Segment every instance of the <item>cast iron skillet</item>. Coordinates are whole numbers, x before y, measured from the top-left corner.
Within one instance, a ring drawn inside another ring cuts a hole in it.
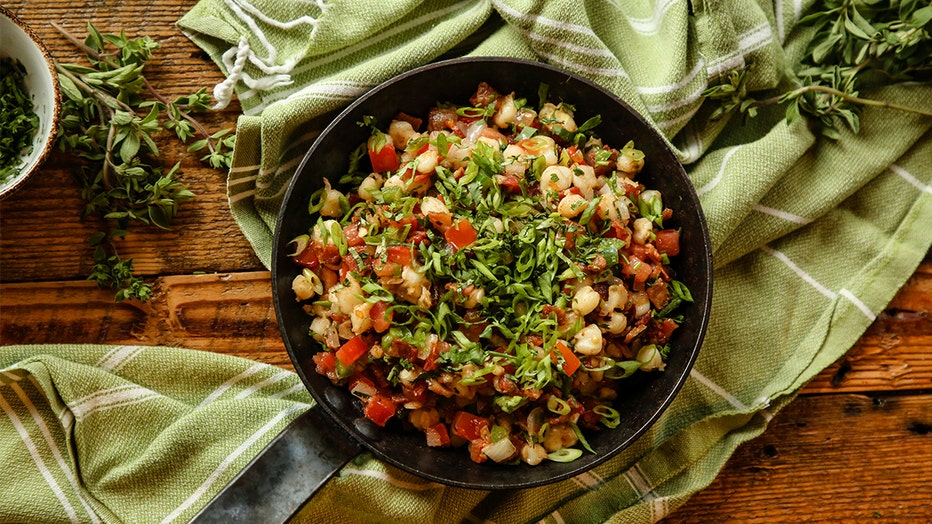
[[[260,467],[272,467],[256,474],[258,483],[266,483],[266,493],[234,510],[247,511],[274,496],[281,488],[269,488],[270,477],[277,477],[296,467],[322,469],[309,477],[280,483],[307,496],[357,453],[366,450],[385,462],[426,479],[453,486],[486,490],[528,488],[567,479],[602,463],[634,442],[666,409],[686,379],[697,356],[707,324],[711,302],[712,270],[708,233],[698,198],[682,167],[661,136],[625,103],[590,81],[551,66],[524,60],[494,57],[454,59],[427,65],[396,77],[373,89],[345,109],[320,135],[306,155],[289,186],[277,221],[272,264],[272,283],[275,310],[287,350],[296,370],[318,404],[294,424],[308,442],[301,443],[286,430],[264,455],[274,455],[274,447],[307,445],[308,449],[274,460],[262,456],[235,483],[249,484],[247,477]],[[290,259],[288,241],[308,231],[313,222],[307,211],[309,195],[322,185],[324,175],[334,182],[347,171],[348,153],[368,137],[368,130],[355,124],[365,115],[372,115],[385,126],[399,110],[420,117],[438,102],[464,103],[483,80],[502,93],[513,91],[536,106],[539,85],[549,84],[549,100],[563,100],[575,106],[577,123],[599,113],[603,119],[596,131],[605,142],[619,148],[631,139],[646,155],[646,167],[637,179],[662,192],[665,206],[675,209],[671,226],[681,228],[681,252],[673,264],[678,279],[686,283],[696,301],[682,310],[686,320],[674,334],[665,372],[639,373],[628,379],[618,407],[623,416],[621,426],[589,435],[588,440],[595,451],[569,463],[545,461],[537,466],[508,466],[491,463],[475,464],[463,448],[428,448],[421,432],[405,431],[394,421],[380,429],[362,416],[361,404],[344,388],[334,386],[316,371],[311,357],[322,348],[307,335],[310,318],[294,298],[290,283],[300,270]],[[232,493],[234,486],[216,499],[246,500]]]

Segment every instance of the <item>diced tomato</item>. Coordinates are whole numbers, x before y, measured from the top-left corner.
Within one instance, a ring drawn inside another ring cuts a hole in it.
[[[502,175],[499,179],[499,184],[507,191],[511,193],[521,193],[520,180],[514,175]]]
[[[350,366],[363,355],[368,352],[368,346],[362,337],[358,335],[356,335],[341,346],[336,353],[336,357],[343,366]]]
[[[368,155],[374,172],[396,171],[399,166],[399,161],[392,141],[390,137],[383,133],[376,133],[370,137],[367,144],[368,148]]]
[[[294,261],[301,266],[315,271],[320,264],[317,252],[317,247],[314,243],[309,243],[302,252],[295,256]]]
[[[372,326],[375,331],[379,333],[383,333],[390,328],[393,314],[392,311],[388,310],[388,303],[383,301],[379,301],[374,303],[369,312],[372,322]]]
[[[649,278],[653,271],[653,266],[635,256],[631,256],[623,267],[622,271],[624,275],[634,276],[634,283],[643,283]]]
[[[664,344],[668,342],[673,333],[679,326],[673,319],[667,318],[663,318],[660,322],[656,322],[654,326],[654,331],[653,335],[657,343]]]
[[[480,440],[470,441],[468,446],[468,450],[470,455],[470,459],[474,462],[479,463],[485,462],[488,458],[482,451],[485,446],[490,443]]]
[[[461,219],[444,233],[446,240],[453,246],[454,250],[458,250],[471,244],[477,239],[477,233],[469,221],[465,219]]]
[[[656,232],[656,237],[654,244],[658,251],[669,256],[674,256],[678,255],[680,250],[679,241],[679,231],[674,229],[664,229]]]
[[[429,354],[423,359],[422,368],[426,371],[431,371],[440,367],[440,365],[437,361],[440,354],[440,344],[447,344],[443,342],[438,342],[431,344]]]
[[[430,143],[425,141],[417,151],[415,151],[413,156],[418,156],[425,152],[429,149]]]
[[[339,281],[339,277],[338,272],[326,267],[323,267],[317,272],[320,277],[326,291],[336,285]]]
[[[380,427],[384,427],[389,420],[395,415],[397,409],[397,405],[394,401],[387,397],[378,394],[369,398],[364,408],[364,415]]]
[[[624,241],[627,243],[630,239],[631,235],[631,231],[627,229],[622,221],[615,219],[611,221],[611,225],[604,235],[607,238],[616,238]]]
[[[479,440],[483,438],[483,430],[488,431],[489,421],[485,418],[474,415],[465,411],[459,411],[455,416],[452,428],[452,433],[470,441]]]
[[[564,372],[568,375],[572,375],[580,367],[581,363],[579,359],[571,349],[564,343],[561,341],[556,344],[556,348],[562,356],[564,361],[561,365]]]
[[[405,402],[412,401],[424,404],[427,400],[427,396],[428,386],[426,381],[417,381],[409,385],[402,384],[402,390]]]
[[[342,257],[339,248],[333,244],[328,244],[317,254],[322,263],[332,265],[340,264]]]
[[[336,378],[336,361],[334,353],[329,351],[323,351],[315,354],[312,359],[315,364],[315,369],[318,374],[324,375],[332,379]]]
[[[357,261],[355,257],[350,255],[343,257],[340,267],[339,276],[341,281],[345,279],[348,274],[354,272],[359,272],[360,269]]]
[[[584,165],[587,163],[583,153],[576,145],[572,145],[565,149],[570,158],[574,162],[578,164]]]
[[[387,261],[406,266],[411,266],[412,256],[411,249],[409,246],[397,245],[387,247]]]
[[[442,447],[449,446],[451,442],[449,434],[446,425],[441,422],[424,430],[425,436],[426,434],[427,445],[431,447]]]
[[[343,227],[344,236],[346,239],[348,247],[356,247],[360,246],[365,245],[365,239],[359,236],[359,228],[357,224],[351,224]]]
[[[428,242],[428,236],[426,231],[420,230],[413,230],[409,232],[409,233],[405,241],[415,246],[422,244],[420,243]]]

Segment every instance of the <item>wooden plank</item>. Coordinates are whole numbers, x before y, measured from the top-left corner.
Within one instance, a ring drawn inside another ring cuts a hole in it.
[[[684,506],[662,522],[666,524],[702,522],[780,523],[793,522],[928,522],[932,515],[932,394],[824,395],[801,397],[777,414],[764,434],[740,447],[710,487],[698,493]]]
[[[252,273],[168,276],[156,280],[154,298],[144,304],[133,301],[114,303],[112,291],[99,289],[91,282],[59,282],[0,284],[0,344],[92,343],[178,346],[230,354],[292,369],[279,332],[271,301],[269,272]]]
[[[863,392],[889,390],[923,389],[932,387],[932,253],[930,253],[877,319],[847,354],[808,383],[804,391],[808,393],[826,393],[844,391],[858,391]]]
[[[189,186],[198,197],[181,205],[170,232],[153,227],[132,226],[132,234],[117,244],[121,257],[134,259],[134,266],[138,275],[190,273],[194,271],[221,272],[264,269],[230,214],[225,190],[227,173],[201,164],[180,142],[166,135],[158,142],[161,159],[166,168],[181,161],[178,179]],[[78,217],[83,204],[72,173],[78,166],[71,156],[55,151],[45,165],[40,176],[30,180],[11,197],[0,201],[0,260],[3,282],[49,281],[82,278],[89,273],[93,263],[87,238],[101,226],[95,221],[81,222]],[[87,1],[76,17],[74,7],[65,2],[30,0],[28,6],[22,1],[5,5],[32,27],[57,59],[67,63],[83,63],[83,55],[49,24],[55,22],[83,39],[88,21],[101,31],[119,33],[124,28],[129,36],[148,35],[161,44],[145,69],[154,86],[168,98],[190,94],[198,87],[211,88],[225,78],[217,66],[174,25],[195,4],[195,0],[150,2],[141,7],[138,2]],[[233,127],[241,111],[236,101],[227,108],[198,116],[211,131]],[[139,17],[145,17],[145,29],[140,29]]]

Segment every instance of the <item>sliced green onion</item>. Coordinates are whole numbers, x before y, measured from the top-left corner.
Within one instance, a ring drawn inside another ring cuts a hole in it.
[[[609,428],[616,428],[620,423],[620,413],[612,407],[604,405],[597,405],[592,410],[593,413],[600,415],[602,424]]]
[[[596,453],[589,444],[577,424],[571,422],[570,425],[579,440],[579,443],[583,446],[585,450],[591,453]]]
[[[563,448],[547,454],[547,459],[555,462],[566,463],[571,462],[579,458],[583,453],[583,451],[575,448]]]
[[[564,400],[555,396],[549,396],[547,403],[547,407],[549,411],[558,415],[565,415],[569,414],[571,409],[568,403]]]
[[[309,243],[310,239],[309,235],[305,234],[294,238],[287,245],[295,244],[295,250],[291,253],[287,256],[293,257],[298,255],[304,251],[307,247]]]

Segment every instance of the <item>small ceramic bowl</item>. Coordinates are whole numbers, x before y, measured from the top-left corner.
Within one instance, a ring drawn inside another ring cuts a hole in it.
[[[39,128],[34,137],[33,147],[30,152],[23,156],[20,172],[4,182],[0,182],[0,200],[22,185],[35,172],[52,150],[57,132],[60,107],[60,94],[57,74],[48,51],[33,31],[6,8],[0,6],[0,57],[18,60],[26,69],[25,88],[32,95],[33,109],[39,119]]]

